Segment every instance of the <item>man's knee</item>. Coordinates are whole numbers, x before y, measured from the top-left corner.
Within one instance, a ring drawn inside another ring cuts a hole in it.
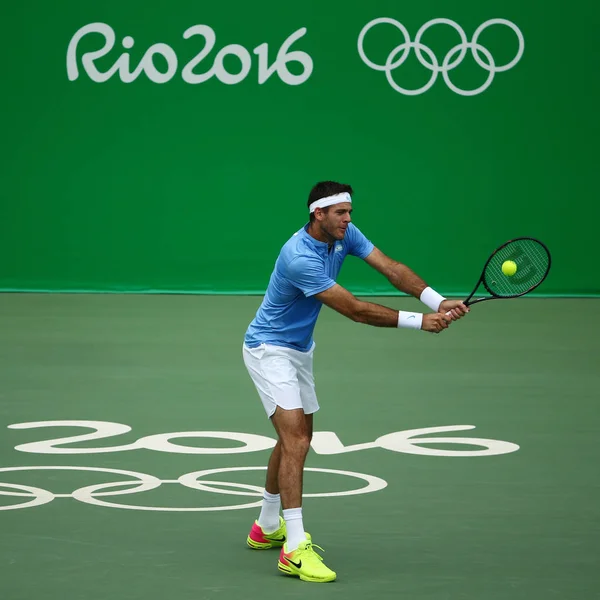
[[[309,432],[306,431],[285,435],[280,438],[283,452],[284,452],[300,456],[305,456],[308,452],[310,447],[311,439]]]

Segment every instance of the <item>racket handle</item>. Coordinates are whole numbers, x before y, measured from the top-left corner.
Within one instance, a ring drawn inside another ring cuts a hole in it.
[[[468,306],[472,303],[468,300],[466,300],[462,303],[464,303],[466,307],[470,307]],[[450,311],[445,312],[446,316],[450,316]]]

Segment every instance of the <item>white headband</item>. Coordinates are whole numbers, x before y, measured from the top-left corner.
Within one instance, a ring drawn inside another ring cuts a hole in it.
[[[350,194],[346,192],[322,198],[310,204],[309,209],[312,214],[316,208],[322,208],[330,206],[336,204],[346,202],[352,202]]]

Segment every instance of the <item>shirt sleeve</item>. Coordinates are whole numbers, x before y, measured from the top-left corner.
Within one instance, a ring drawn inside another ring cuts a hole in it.
[[[374,244],[369,240],[365,236],[353,223],[350,223],[346,235],[348,239],[349,245],[348,253],[354,256],[356,256],[362,259],[366,258],[374,249]]]
[[[325,272],[324,264],[316,258],[307,256],[297,256],[288,264],[287,275],[290,281],[308,297],[309,297],[324,291],[335,285],[335,281],[328,276]]]

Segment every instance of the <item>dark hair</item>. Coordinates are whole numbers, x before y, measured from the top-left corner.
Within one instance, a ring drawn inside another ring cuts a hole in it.
[[[352,195],[354,191],[350,185],[331,181],[323,181],[316,184],[311,190],[308,199],[307,204],[308,208],[314,202],[322,198],[346,192]],[[314,219],[314,213],[311,213],[310,218],[311,223]],[[329,207],[323,210],[327,211]]]

